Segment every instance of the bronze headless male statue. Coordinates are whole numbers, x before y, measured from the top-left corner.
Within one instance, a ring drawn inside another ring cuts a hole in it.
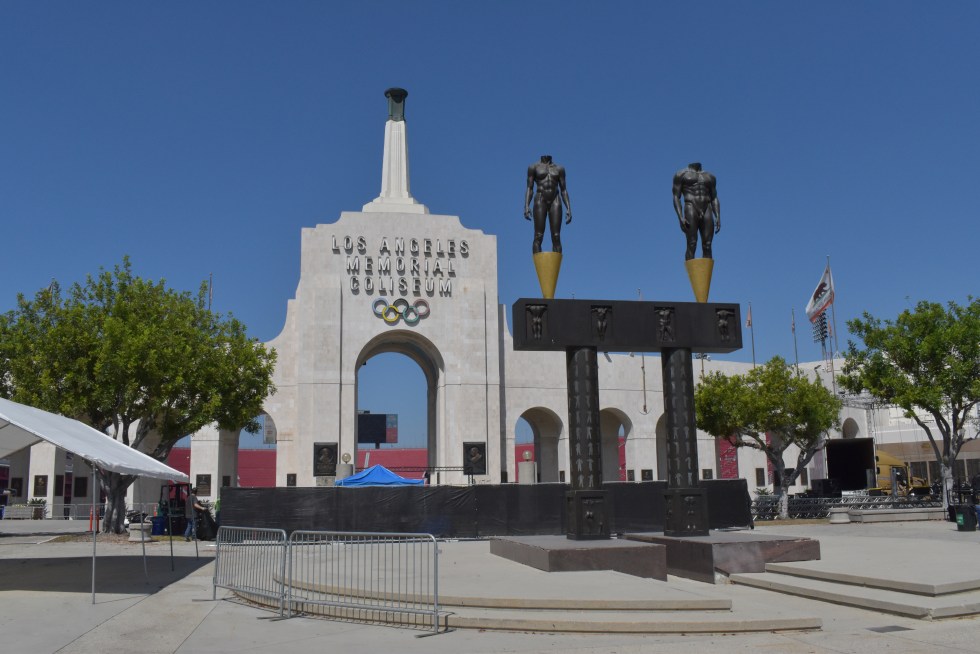
[[[689,164],[687,168],[677,172],[673,179],[673,205],[680,223],[681,230],[686,233],[687,245],[685,260],[694,258],[699,233],[701,237],[703,258],[712,259],[712,236],[720,231],[720,204],[717,196],[715,175],[703,170],[700,163],[695,162]],[[682,196],[684,201],[682,208],[681,201]]]
[[[533,211],[534,237],[532,252],[536,254],[540,252],[545,230],[546,217],[550,226],[552,241],[552,252],[562,253],[560,238],[562,211],[562,202],[567,210],[566,225],[572,221],[572,214],[566,184],[564,167],[553,163],[551,155],[542,155],[539,162],[532,163],[528,169],[524,216],[526,220],[532,220],[532,195],[533,197]],[[537,188],[534,194],[535,184]]]

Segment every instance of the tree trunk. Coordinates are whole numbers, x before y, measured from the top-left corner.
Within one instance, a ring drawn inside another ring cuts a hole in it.
[[[774,473],[776,477],[773,486],[779,502],[779,519],[788,519],[788,488],[786,484],[786,472],[785,467],[780,456],[773,461]]]
[[[100,473],[102,481],[107,490],[107,495],[105,511],[102,527],[102,532],[121,534],[126,532],[124,522],[126,515],[126,495],[128,489],[136,477],[115,473]]]
[[[952,491],[953,484],[952,467],[948,465],[944,460],[941,464],[942,492],[942,501],[944,509],[948,509],[950,502],[950,495]]]

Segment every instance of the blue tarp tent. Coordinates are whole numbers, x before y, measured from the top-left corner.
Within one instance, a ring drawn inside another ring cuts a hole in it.
[[[410,479],[404,478],[392,472],[386,468],[380,465],[375,465],[365,470],[346,478],[336,481],[335,486],[355,487],[368,486],[391,486],[414,485],[424,485],[424,479]]]

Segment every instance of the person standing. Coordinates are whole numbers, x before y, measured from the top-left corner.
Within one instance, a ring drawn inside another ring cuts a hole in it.
[[[190,541],[192,537],[196,539],[197,529],[197,523],[196,510],[204,511],[204,507],[199,502],[196,494],[198,489],[195,487],[191,487],[185,501],[185,517],[187,521],[187,525],[185,530],[184,537],[185,541]]]

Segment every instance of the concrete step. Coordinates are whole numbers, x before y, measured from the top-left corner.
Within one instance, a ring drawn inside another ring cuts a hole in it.
[[[678,588],[672,594],[658,584],[661,597],[614,599],[590,597],[493,597],[440,595],[440,628],[565,633],[736,633],[813,630],[822,628],[822,621],[814,616],[788,612],[784,614],[760,616],[756,611],[735,609],[729,598],[694,596]],[[380,622],[420,627],[431,623],[429,616],[388,612],[384,608],[358,609],[305,602],[297,595],[295,611],[307,615],[366,622]],[[306,600],[335,600],[337,588],[317,584],[296,584]],[[396,602],[409,599],[392,596],[383,597],[363,590],[352,600],[364,604]],[[249,596],[251,602],[278,610],[278,602],[268,598]]]
[[[817,569],[813,567],[806,567],[791,563],[772,563],[766,565],[766,571],[787,575],[835,582],[849,585],[862,586],[931,597],[980,590],[980,578],[968,578],[957,582],[933,583],[894,579]]]
[[[920,619],[934,619],[980,615],[980,591],[970,591],[933,597],[924,595],[814,578],[767,571],[762,573],[741,573],[731,575],[729,579],[733,583],[784,593],[806,598]]]
[[[678,599],[670,598],[639,600],[573,599],[483,597],[468,597],[440,596],[440,605],[452,609],[476,608],[512,610],[609,612],[614,611],[641,612],[658,612],[696,611],[701,612],[719,611],[726,612],[732,610],[732,603],[729,599],[691,598]]]
[[[820,630],[822,626],[821,618],[809,615],[790,614],[761,616],[755,611],[580,610],[466,607],[440,605],[439,630],[465,629],[557,633],[709,634]],[[382,609],[355,609],[337,606],[305,603],[297,606],[296,614],[370,623],[375,622],[421,628],[431,628],[431,615],[389,612]],[[276,608],[269,599],[251,598],[254,603]]]
[[[737,633],[812,630],[819,630],[822,626],[822,619],[812,616],[760,616],[749,612],[688,611],[607,611],[480,609],[455,607],[447,609],[445,624],[450,628],[565,633],[635,633],[652,634],[683,633]]]
[[[529,610],[586,611],[600,612],[610,611],[731,611],[733,602],[726,598],[697,597],[687,593],[678,592],[672,595],[659,588],[660,597],[617,599],[595,597],[577,598],[456,595],[441,593],[439,599],[440,606],[452,610],[466,608]],[[350,589],[324,584],[293,582],[293,587],[305,597],[350,596]],[[361,589],[355,592],[357,599],[366,603],[385,601],[410,603],[415,599],[411,596],[386,593],[377,593]]]

